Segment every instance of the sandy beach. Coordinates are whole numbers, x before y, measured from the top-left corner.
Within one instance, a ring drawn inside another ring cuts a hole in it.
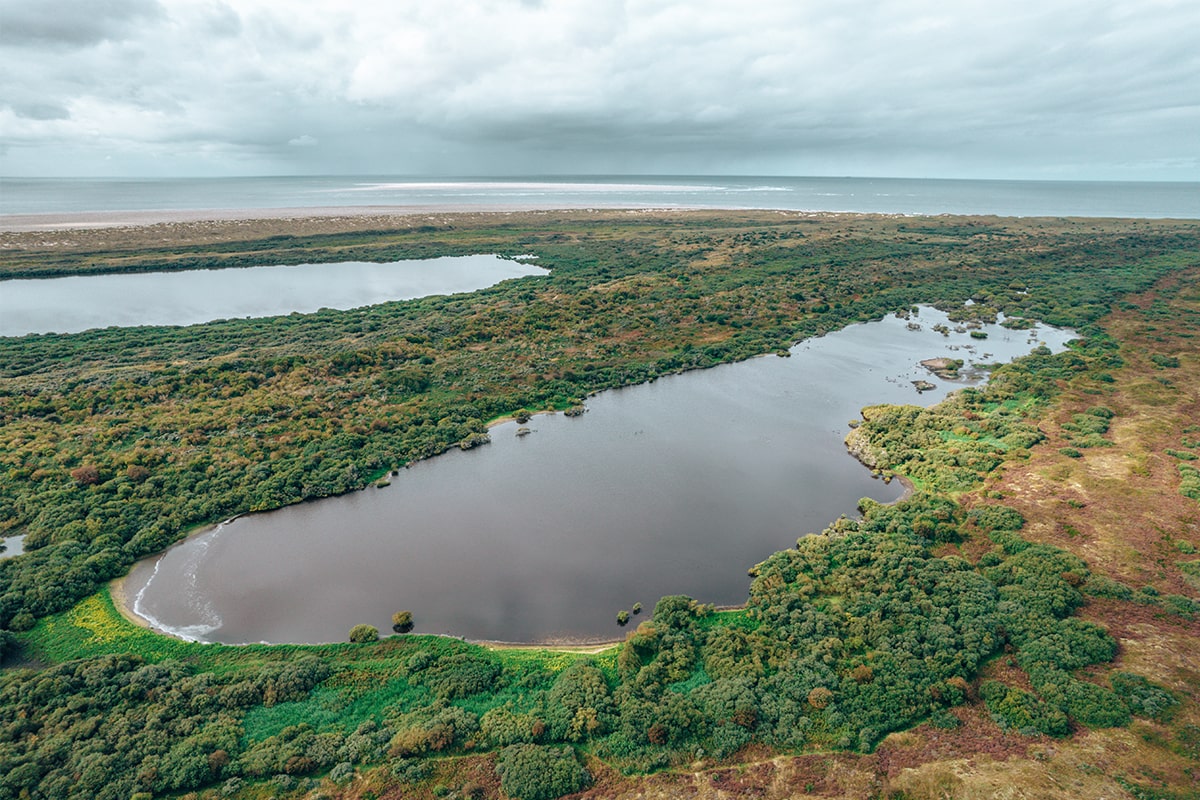
[[[542,202],[524,205],[510,204],[457,204],[410,206],[384,205],[342,206],[314,206],[274,208],[153,209],[145,210],[15,214],[0,214],[0,233],[17,233],[142,227],[186,223],[219,223],[257,221],[277,221],[291,223],[321,219],[346,221],[357,219],[372,219],[377,226],[380,221],[386,223],[411,224],[412,217],[425,215],[522,214],[531,212],[592,211],[612,212],[631,209],[592,204],[557,204]],[[679,207],[659,207],[632,211],[679,211]]]
[[[132,603],[129,597],[126,584],[130,575],[126,575],[111,581],[108,585],[110,595],[114,606],[124,619],[139,627],[169,636],[170,634],[151,625],[149,621],[135,613],[132,609]]]

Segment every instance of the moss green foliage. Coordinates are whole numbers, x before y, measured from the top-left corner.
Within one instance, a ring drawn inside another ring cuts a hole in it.
[[[1112,687],[1132,713],[1137,716],[1149,718],[1161,722],[1167,722],[1179,705],[1179,701],[1169,690],[1133,673],[1117,672],[1112,675],[1111,682]]]
[[[500,752],[497,769],[501,777],[501,785],[505,793],[514,800],[550,800],[581,790],[591,783],[591,776],[578,762],[573,752],[568,748],[541,747],[537,745],[526,744],[507,747]]]
[[[1131,714],[1161,719],[1173,706],[1171,693],[1135,675],[1114,675],[1111,689],[1081,678],[1080,669],[1112,659],[1116,643],[1103,629],[1072,616],[1087,594],[1155,603],[1186,616],[1189,598],[1145,594],[1095,575],[1069,552],[1024,541],[1020,514],[999,504],[962,509],[954,498],[1043,440],[1036,423],[1063,381],[1096,380],[1119,365],[1114,343],[1090,326],[1116,299],[1195,259],[1196,230],[1161,222],[1130,227],[1016,222],[984,228],[975,220],[869,220],[856,223],[750,214],[738,219],[545,221],[537,230],[520,223],[467,232],[444,228],[215,245],[168,255],[177,267],[275,262],[287,251],[313,261],[487,252],[535,252],[552,276],[514,281],[479,293],[264,320],[236,320],[183,329],[145,328],[0,340],[0,526],[27,533],[27,555],[0,562],[0,630],[0,655],[18,646],[53,666],[0,672],[0,796],[113,797],[193,791],[288,791],[312,775],[347,782],[360,766],[388,762],[396,782],[424,782],[434,756],[494,749],[506,794],[536,800],[582,789],[591,780],[574,747],[631,772],[733,757],[745,746],[871,750],[886,733],[925,721],[948,729],[979,671],[992,659],[1010,657],[1034,690],[987,681],[982,698],[1001,726],[1032,734],[1063,735],[1071,725],[1122,725]],[[577,409],[589,392],[783,348],[802,337],[911,306],[935,301],[964,319],[1007,316],[1076,326],[1085,336],[1063,355],[1041,350],[934,408],[868,408],[850,443],[868,464],[911,479],[919,491],[894,507],[863,500],[860,520],[843,519],[755,567],[747,609],[721,613],[685,597],[663,597],[620,647],[592,657],[529,650],[490,651],[444,637],[404,636],[322,647],[223,647],[175,641],[129,625],[98,586],[199,523],[362,487],[395,466],[483,437],[485,420],[527,409]],[[148,251],[0,257],[0,272],[39,274],[150,268],[168,253]],[[1068,422],[1075,447],[1103,438],[1111,413],[1098,406]],[[976,564],[945,553],[944,544],[982,534],[997,545]]]
[[[410,670],[416,683],[428,687],[438,698],[451,699],[465,697],[490,690],[502,671],[499,661],[480,653],[464,652],[434,660],[427,666],[416,667],[415,662],[410,662]]]
[[[403,610],[394,613],[392,617],[393,631],[397,633],[408,633],[413,629],[414,625],[413,615],[411,611]]]
[[[1108,432],[1110,421],[1114,414],[1111,410],[1104,407],[1095,407],[1088,409],[1085,413],[1073,414],[1071,422],[1062,425],[1062,429],[1068,441],[1075,448],[1087,448],[1112,446],[1112,442],[1104,438],[1104,434]]]
[[[999,369],[985,389],[964,388],[933,408],[911,406],[874,406],[863,409],[863,422],[848,435],[847,444],[867,465],[885,472],[902,474],[922,488],[953,494],[974,488],[1005,458],[1022,457],[1026,450],[1046,439],[1036,425],[1036,416],[1057,392],[1057,382],[1119,364],[1114,342],[1099,333],[1075,342],[1073,348],[1057,355],[1042,347],[1021,360],[1019,367]],[[1063,427],[1075,430],[1071,442],[1086,447],[1112,444],[1102,438],[1113,412],[1095,407]]]
[[[1069,732],[1069,723],[1066,714],[1027,691],[995,681],[985,681],[981,688],[981,696],[993,718],[1002,728],[1014,730],[1025,735],[1045,734],[1052,736],[1063,736]]]
[[[1184,496],[1200,502],[1200,470],[1188,464],[1179,464],[1178,469],[1180,476],[1180,491]]]
[[[1007,554],[1014,555],[1027,547],[1028,543],[1016,534],[1024,527],[1025,521],[1021,514],[1014,509],[1001,505],[991,505],[974,509],[968,513],[967,519],[975,528],[986,535]]]
[[[18,797],[25,791],[35,796],[70,798],[126,798],[136,791],[163,793],[205,785],[240,771],[232,756],[241,749],[241,730],[238,720],[246,708],[264,703],[267,697],[281,701],[302,698],[331,672],[325,663],[312,657],[224,676],[197,672],[173,660],[150,664],[135,656],[116,655],[71,662],[35,673],[7,677],[0,685],[0,706],[6,710],[0,742],[0,796]]]
[[[352,627],[349,632],[348,637],[350,642],[355,643],[370,643],[378,640],[379,636],[378,629],[373,626],[365,624],[360,624]]]
[[[1162,369],[1169,369],[1178,368],[1180,365],[1178,358],[1170,355],[1157,353],[1151,355],[1151,361],[1157,366]]]

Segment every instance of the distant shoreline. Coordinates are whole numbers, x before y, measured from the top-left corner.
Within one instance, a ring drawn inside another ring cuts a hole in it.
[[[138,227],[176,223],[235,222],[262,220],[350,219],[371,217],[386,218],[400,218],[431,214],[476,214],[525,213],[537,211],[647,211],[714,210],[668,205],[642,209],[594,204],[531,203],[522,205],[481,203],[476,204],[315,206],[268,208],[153,209],[144,210],[65,212],[14,214],[0,214],[0,233],[15,233]],[[744,209],[719,209],[734,212]]]

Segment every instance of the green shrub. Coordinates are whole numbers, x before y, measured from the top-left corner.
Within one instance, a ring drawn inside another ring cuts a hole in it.
[[[1002,505],[990,505],[972,509],[967,515],[967,519],[986,533],[1000,530],[1016,532],[1022,529],[1025,524],[1025,518],[1015,509]]]
[[[464,652],[442,657],[434,661],[421,672],[417,680],[425,685],[439,697],[450,700],[467,697],[491,689],[494,685],[501,672],[501,666],[494,657],[472,652]]]
[[[1180,492],[1185,496],[1195,500],[1200,500],[1200,470],[1187,464],[1180,463],[1178,467],[1181,479]]]
[[[1133,590],[1129,587],[1106,576],[1093,574],[1087,580],[1081,588],[1084,593],[1093,596],[1127,601],[1133,598]]]
[[[403,610],[395,613],[392,617],[392,625],[394,633],[402,634],[410,632],[413,628],[414,624],[413,615],[411,611]]]
[[[962,724],[958,717],[945,708],[934,713],[930,718],[930,725],[938,729],[949,730],[957,729]]]
[[[1052,736],[1065,736],[1069,731],[1068,719],[1062,711],[1048,704],[1029,692],[994,681],[986,681],[981,688],[981,695],[994,720],[1004,729],[1016,730],[1024,735],[1035,735],[1040,733]]]
[[[350,782],[353,778],[355,772],[353,764],[349,762],[340,762],[333,767],[329,774],[329,779],[336,784],[345,784]]]
[[[353,643],[368,643],[377,641],[379,637],[378,629],[373,626],[365,624],[360,624],[352,627],[349,633],[349,641]]]
[[[1128,710],[1116,694],[1108,689],[1088,682],[1071,679],[1064,687],[1061,708],[1073,719],[1081,724],[1091,728],[1114,727],[1128,725],[1130,719]]]
[[[1139,675],[1126,672],[1118,672],[1111,675],[1110,682],[1114,691],[1135,716],[1146,717],[1161,722],[1168,721],[1180,704],[1171,692],[1164,687],[1158,685]]]
[[[508,746],[501,751],[498,759],[497,770],[501,778],[501,787],[512,800],[554,800],[564,795],[580,791],[591,783],[591,774],[578,763],[574,752],[568,747],[557,748],[528,744]]]
[[[1158,368],[1178,368],[1180,365],[1179,358],[1162,354],[1151,354],[1151,360]]]

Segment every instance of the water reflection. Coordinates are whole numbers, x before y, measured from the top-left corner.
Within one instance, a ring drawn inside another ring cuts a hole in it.
[[[661,595],[683,593],[716,604],[740,604],[748,592],[747,568],[845,513],[853,513],[859,497],[894,501],[903,488],[876,480],[844,451],[843,438],[861,406],[880,402],[932,404],[963,384],[934,377],[917,362],[940,355],[989,364],[1027,353],[1040,342],[1059,350],[1073,334],[1045,328],[1021,332],[985,325],[986,341],[952,330],[946,337],[931,329],[946,317],[924,308],[915,326],[893,317],[802,342],[787,359],[769,356],[594,396],[584,417],[539,416],[525,424],[533,433],[518,437],[516,422],[495,426],[489,447],[437,457],[402,471],[390,486],[238,519],[138,566],[130,577],[130,593],[138,596],[137,610],[168,630],[211,641],[339,642],[357,622],[387,630],[394,610],[413,610],[417,631],[505,641],[591,640],[617,637],[616,612],[640,601],[648,610]],[[914,380],[930,380],[936,387],[918,395]]]
[[[275,316],[296,312],[309,313],[325,308],[341,310],[424,296],[475,291],[510,278],[546,274],[541,268],[489,254],[383,263],[353,262],[86,276],[0,282],[0,336],[19,336],[31,333],[70,333],[111,326],[160,325],[187,325],[222,319]]]

